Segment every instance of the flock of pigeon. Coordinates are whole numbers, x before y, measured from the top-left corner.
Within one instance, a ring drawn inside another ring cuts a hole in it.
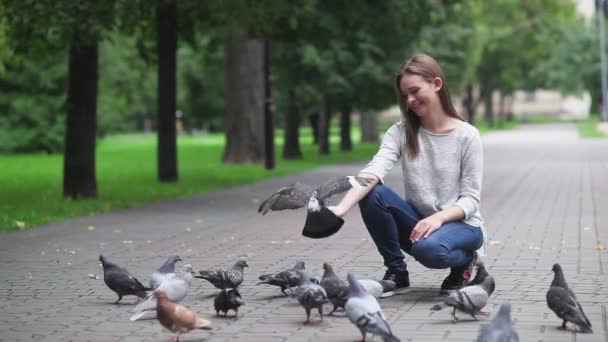
[[[130,320],[157,319],[163,327],[177,334],[176,341],[182,334],[195,329],[211,329],[211,322],[200,317],[185,306],[178,304],[186,297],[194,278],[204,279],[220,290],[213,301],[216,315],[223,313],[225,317],[231,309],[238,317],[238,308],[244,304],[239,288],[244,279],[243,272],[248,265],[245,260],[238,260],[231,268],[199,271],[195,273],[191,265],[184,265],[182,273],[176,273],[175,266],[181,259],[177,256],[172,256],[159,268],[152,273],[149,286],[145,286],[123,268],[111,262],[101,254],[99,258],[103,267],[105,284],[118,295],[117,304],[124,296],[134,295],[142,300],[136,306]],[[395,289],[395,283],[389,280],[360,279],[353,271],[348,273],[346,282],[340,280],[329,263],[323,263],[324,273],[320,281],[306,275],[304,261],[297,261],[294,267],[275,273],[259,275],[260,284],[278,286],[283,294],[295,297],[306,312],[306,323],[310,323],[311,312],[315,308],[323,321],[323,305],[331,303],[333,307],[329,315],[340,309],[344,311],[346,316],[359,330],[364,342],[367,334],[378,336],[385,342],[401,341],[393,333],[377,300],[382,294]],[[318,211],[328,197],[358,185],[364,186],[368,183],[359,177],[341,177],[316,188],[299,183],[280,189],[261,205],[259,211],[265,213],[269,210],[295,209],[308,205],[309,211]],[[488,315],[482,311],[495,289],[495,281],[488,273],[482,262],[478,262],[476,276],[466,287],[452,291],[439,303],[432,306],[431,311],[451,308],[454,321],[458,320],[456,312],[462,312],[477,320],[477,315]],[[581,332],[592,333],[591,325],[574,293],[567,285],[561,266],[556,263],[553,267],[554,277],[546,296],[548,306],[562,321],[561,329],[566,329],[567,321],[575,324]],[[520,340],[512,324],[510,303],[501,305],[494,319],[480,328],[477,342],[515,342]]]

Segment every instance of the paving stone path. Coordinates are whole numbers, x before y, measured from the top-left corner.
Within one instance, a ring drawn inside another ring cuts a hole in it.
[[[89,274],[102,275],[97,256],[103,253],[145,282],[154,268],[159,266],[167,255],[178,254],[196,269],[230,266],[237,257],[245,257],[249,262],[241,292],[246,303],[237,318],[214,318],[212,297],[217,292],[207,283],[196,279],[193,290],[183,303],[214,321],[215,329],[210,333],[201,331],[181,336],[184,341],[356,341],[360,335],[341,313],[314,324],[304,325],[305,313],[295,300],[281,296],[277,288],[255,285],[258,275],[290,267],[298,259],[305,260],[309,273],[320,277],[324,260],[332,263],[342,278],[352,269],[363,276],[380,278],[384,272],[381,259],[366,231],[358,212],[354,210],[347,215],[345,227],[332,238],[312,241],[299,235],[305,212],[271,213],[263,218],[255,212],[259,201],[276,189],[295,180],[316,183],[337,175],[355,174],[364,164],[326,167],[305,173],[260,182],[246,186],[89,217],[79,218],[0,236],[0,341],[166,341],[171,335],[155,321],[129,322],[134,297],[127,297],[120,306],[111,304],[116,298],[100,279],[91,279]],[[490,238],[485,261],[497,284],[497,289],[486,308],[493,316],[501,302],[512,302],[515,325],[522,341],[608,341],[607,315],[608,303],[608,248],[608,211],[608,139],[579,140],[574,124],[524,126],[516,130],[484,135],[485,169],[482,208]],[[412,286],[408,294],[380,300],[386,315],[396,334],[404,341],[474,341],[481,322],[466,320],[452,324],[448,310],[433,312],[428,309],[438,299],[439,285],[448,270],[428,270],[408,257]],[[556,329],[560,322],[546,306],[545,293],[552,279],[551,264],[561,262],[569,281],[593,324],[594,334],[577,334]],[[398,166],[385,181],[402,193]]]

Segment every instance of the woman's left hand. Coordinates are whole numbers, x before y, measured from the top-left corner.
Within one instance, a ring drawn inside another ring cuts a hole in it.
[[[421,238],[425,239],[442,226],[444,222],[441,218],[435,215],[433,215],[419,221],[413,229],[410,236],[410,241],[413,243],[417,242]]]

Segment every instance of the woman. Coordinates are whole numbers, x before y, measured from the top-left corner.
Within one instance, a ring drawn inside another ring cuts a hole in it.
[[[451,272],[441,285],[442,291],[460,288],[465,284],[475,266],[477,255],[476,250],[482,247],[484,241],[483,220],[479,211],[483,166],[482,146],[478,130],[469,124],[458,114],[453,106],[445,77],[440,67],[432,57],[419,53],[404,63],[395,79],[395,85],[403,119],[387,130],[377,153],[358,175],[374,179],[371,186],[351,189],[338,205],[328,208],[341,218],[358,202],[364,222],[384,261],[387,270],[384,279],[396,281],[398,290],[409,286],[409,275],[401,249],[411,255],[424,266],[437,269],[451,268]],[[405,191],[405,200],[383,184],[383,178],[400,158],[402,163]]]

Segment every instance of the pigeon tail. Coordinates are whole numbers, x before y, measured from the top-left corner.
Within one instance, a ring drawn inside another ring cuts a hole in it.
[[[397,337],[393,335],[384,335],[386,336],[381,336],[381,338],[382,342],[400,342],[401,340]]]
[[[148,320],[157,318],[156,307],[156,305],[154,308],[150,310],[146,310],[139,312],[135,314],[130,317],[130,321]]]

